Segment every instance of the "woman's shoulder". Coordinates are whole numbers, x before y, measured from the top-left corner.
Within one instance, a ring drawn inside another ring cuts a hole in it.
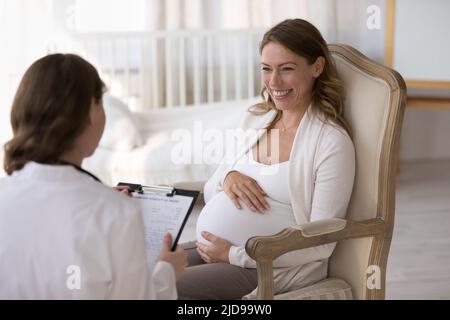
[[[325,121],[324,124],[324,135],[328,137],[330,139],[341,139],[348,140],[352,141],[349,135],[345,129],[338,124],[334,123],[330,121]]]
[[[263,128],[267,126],[271,121],[274,117],[276,112],[272,109],[267,109],[262,106],[262,104],[255,104],[244,111],[243,115],[241,116],[240,127],[245,129],[256,128]]]
[[[326,120],[323,125],[322,139],[321,140],[322,149],[326,148],[327,149],[337,149],[335,148],[343,149],[354,152],[354,145],[352,140],[346,130],[339,125]]]

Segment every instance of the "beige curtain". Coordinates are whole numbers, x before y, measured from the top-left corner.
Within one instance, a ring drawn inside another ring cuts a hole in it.
[[[17,86],[24,71],[32,62],[46,53],[46,40],[52,27],[51,16],[51,5],[50,1],[44,0],[0,0],[0,111],[0,146],[13,135],[10,128],[9,120],[10,106]]]

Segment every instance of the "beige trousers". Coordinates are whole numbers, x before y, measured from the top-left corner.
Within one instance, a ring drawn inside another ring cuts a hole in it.
[[[240,299],[245,295],[254,290],[257,286],[257,273],[256,269],[249,269],[243,268],[226,263],[205,263],[196,250],[195,242],[189,242],[180,245],[188,252],[188,266],[177,284],[178,296],[180,300],[210,300],[214,299],[223,300],[229,300]]]

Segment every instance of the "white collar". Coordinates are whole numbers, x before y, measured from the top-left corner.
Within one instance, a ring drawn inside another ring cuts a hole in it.
[[[15,171],[12,175],[13,177],[22,178],[34,179],[41,180],[61,180],[66,181],[70,179],[79,179],[85,175],[77,171],[74,167],[67,165],[55,165],[43,164],[31,161],[30,160],[20,171]]]

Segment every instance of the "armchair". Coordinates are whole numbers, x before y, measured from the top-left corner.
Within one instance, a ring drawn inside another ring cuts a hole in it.
[[[395,71],[372,61],[353,48],[345,45],[329,45],[339,75],[343,82],[346,92],[344,116],[352,129],[356,153],[356,171],[354,187],[347,213],[346,219],[328,219],[290,227],[272,236],[256,236],[249,239],[246,244],[246,252],[257,262],[258,282],[257,299],[384,299],[387,260],[393,231],[395,208],[395,180],[397,168],[398,146],[406,98],[406,86],[401,76]],[[273,270],[272,265],[274,259],[287,252],[334,242],[338,242],[329,262],[328,278],[308,287],[274,296]],[[201,190],[202,184],[196,183],[195,188]],[[182,187],[195,187],[183,183]],[[375,285],[368,285],[373,279]]]
[[[354,187],[347,214],[347,219],[333,219],[314,222],[288,228],[273,236],[250,238],[246,245],[246,252],[257,261],[258,275],[258,299],[273,299],[273,285],[272,260],[289,251],[335,242],[337,246],[329,260],[329,277],[343,280],[351,289],[354,299],[385,299],[386,266],[394,224],[395,204],[395,182],[400,132],[404,111],[406,95],[406,87],[402,78],[397,72],[372,61],[351,47],[344,45],[330,45],[329,49],[333,57],[340,77],[344,83],[346,94],[344,115],[353,131],[356,154],[356,173]],[[379,278],[374,286],[368,284],[372,275]],[[308,288],[297,290],[300,296],[304,298]],[[326,296],[326,286],[320,286],[320,282],[310,287],[320,287]],[[295,291],[284,295],[285,298],[296,297]]]

